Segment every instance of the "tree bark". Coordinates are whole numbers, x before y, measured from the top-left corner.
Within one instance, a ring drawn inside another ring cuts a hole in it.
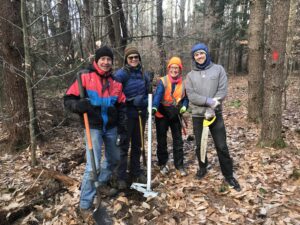
[[[93,29],[92,22],[92,17],[90,4],[90,0],[83,0],[83,6],[82,10],[83,22],[82,24],[83,28],[83,50],[86,57],[90,57],[89,56],[94,54],[95,48],[95,42]]]
[[[61,52],[61,53],[65,58],[66,63],[68,64],[72,62],[74,57],[74,50],[72,40],[71,25],[69,17],[69,13],[68,0],[61,0],[61,4],[58,4],[58,8],[59,24],[59,33],[63,34],[59,37],[59,48]]]
[[[264,91],[265,89],[262,117],[261,144],[264,146],[281,147],[285,146],[282,136],[282,96],[284,81],[283,71],[284,65],[286,46],[289,11],[290,7],[290,0],[283,1],[281,0],[274,0],[273,3],[271,17],[270,28],[268,37],[269,37],[267,53],[266,70],[264,85]]]
[[[166,58],[166,54],[163,43],[163,12],[162,8],[163,0],[157,0],[157,43],[159,50],[160,65],[159,72],[160,76],[164,76],[166,71],[166,61],[165,63]]]
[[[24,101],[27,97],[24,75],[22,71],[22,60],[24,52],[22,34],[22,24],[20,14],[20,10],[21,6],[20,1],[16,1],[4,0],[1,8],[0,9],[0,16],[5,19],[0,19],[0,54],[3,58],[3,86],[4,100],[3,98],[4,125],[9,134],[7,144],[7,146],[0,149],[7,150],[18,150],[26,148],[29,143],[29,129],[28,125],[29,117],[27,101]]]
[[[111,16],[111,12],[109,4],[109,2],[104,0],[103,2],[104,12],[106,20],[107,30],[108,28],[108,34],[112,47],[115,47],[116,43],[115,33],[114,31],[113,22]]]
[[[249,70],[248,81],[248,117],[249,121],[256,122],[261,122],[262,115],[263,97],[263,83],[264,61],[264,25],[266,9],[266,0],[259,0],[253,1],[250,1],[250,13],[249,36],[249,55],[248,66]]]
[[[32,84],[33,77],[32,68],[33,68],[31,59],[30,50],[30,45],[28,29],[26,19],[26,0],[21,0],[21,17],[23,28],[23,38],[24,50],[25,72],[25,79],[26,83],[27,97],[29,116],[29,124],[30,142],[31,158],[31,162],[32,166],[35,166],[37,162],[36,161],[36,134],[35,130],[36,118],[34,102]]]

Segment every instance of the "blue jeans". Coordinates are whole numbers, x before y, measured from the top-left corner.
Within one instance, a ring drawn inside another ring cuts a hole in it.
[[[117,133],[117,129],[115,126],[114,128],[103,131],[99,129],[90,129],[93,147],[97,172],[98,172],[101,164],[100,174],[97,173],[97,177],[100,185],[106,184],[109,180],[113,172],[119,164],[120,156],[120,151],[116,144]],[[93,174],[90,153],[87,143],[86,135],[85,134],[86,146],[86,153],[87,161],[85,170],[81,186],[80,204],[80,208],[84,209],[88,209],[92,206],[94,197],[96,193],[96,191],[93,179]],[[103,142],[105,149],[105,157],[102,163],[101,162],[102,148]]]

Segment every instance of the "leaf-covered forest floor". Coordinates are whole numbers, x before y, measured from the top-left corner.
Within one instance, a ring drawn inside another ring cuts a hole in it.
[[[115,224],[169,224],[191,225],[198,224],[295,224],[300,224],[300,103],[299,90],[300,82],[298,77],[290,77],[287,95],[287,107],[283,113],[283,134],[287,147],[282,149],[260,148],[257,144],[259,133],[258,125],[247,122],[247,77],[230,77],[229,88],[229,94],[224,107],[224,117],[226,125],[228,146],[234,162],[235,175],[242,188],[241,193],[227,187],[223,180],[215,150],[209,137],[208,156],[211,167],[206,177],[199,181],[194,178],[197,168],[197,164],[194,149],[194,143],[184,138],[185,165],[189,175],[183,178],[177,177],[175,173],[171,154],[169,162],[171,172],[168,176],[164,176],[159,173],[155,151],[156,144],[155,137],[155,127],[153,127],[153,153],[152,186],[154,191],[159,193],[155,198],[145,198],[138,192],[131,190],[119,193],[116,197],[103,199],[103,203],[107,208],[113,219]],[[84,150],[83,131],[74,117],[64,120],[64,115],[60,110],[63,91],[50,95],[44,95],[38,102],[39,125],[43,134],[43,140],[39,145],[37,153],[39,164],[34,170],[30,165],[30,153],[28,149],[14,155],[3,153],[0,157],[0,224],[83,224],[78,212],[79,194],[80,181],[84,170]],[[188,126],[187,133],[192,136],[191,118],[187,113]],[[170,153],[172,140],[169,136],[168,142]],[[5,134],[2,130],[0,138],[5,138]],[[92,221],[84,224],[94,224]],[[2,126],[0,121],[0,132]]]

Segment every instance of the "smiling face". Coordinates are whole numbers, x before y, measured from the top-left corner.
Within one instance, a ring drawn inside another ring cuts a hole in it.
[[[129,56],[128,54],[127,60],[127,64],[131,66],[132,67],[136,67],[138,66],[140,62],[139,55],[137,54],[130,54]]]
[[[199,64],[204,64],[206,60],[206,55],[205,51],[201,50],[199,50],[194,53],[194,57],[195,61]]]
[[[173,77],[177,77],[179,75],[180,71],[180,67],[176,64],[171,64],[169,68],[169,74]]]
[[[97,63],[98,67],[102,70],[106,72],[110,71],[112,67],[112,59],[110,57],[106,56],[101,56],[103,57],[100,57]]]

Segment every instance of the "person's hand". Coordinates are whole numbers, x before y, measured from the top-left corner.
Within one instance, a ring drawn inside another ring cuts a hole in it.
[[[181,113],[179,114],[184,114],[185,113],[187,109],[186,110],[186,106],[183,106],[181,107],[179,112]]]
[[[76,104],[76,111],[79,113],[84,113],[89,111],[93,109],[93,107],[90,102],[87,98],[82,98],[84,99],[80,99]]]
[[[215,109],[218,105],[219,107],[220,103],[219,98],[207,98],[206,103],[210,108]]]
[[[152,110],[152,115],[153,115],[157,112],[157,108],[155,107],[153,107]]]
[[[214,116],[215,118],[215,111],[211,108],[207,108],[207,109],[204,115],[206,120],[211,120]]]

